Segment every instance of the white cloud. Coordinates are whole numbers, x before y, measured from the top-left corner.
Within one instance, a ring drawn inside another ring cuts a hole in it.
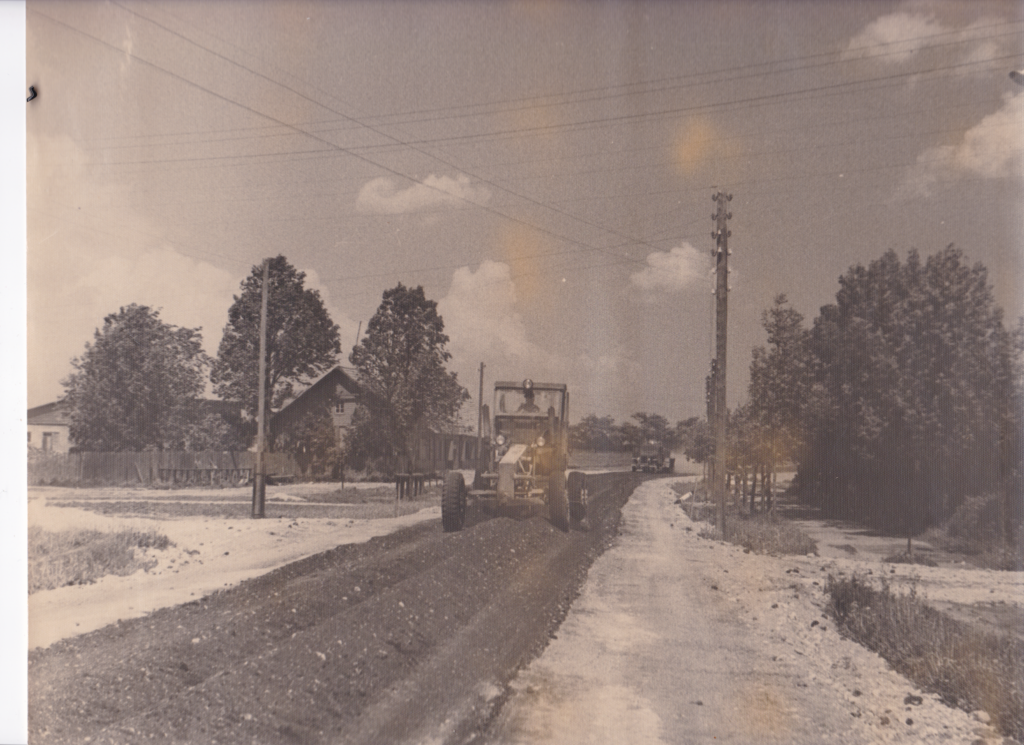
[[[710,263],[704,252],[698,250],[685,241],[681,246],[673,248],[667,252],[653,252],[647,256],[647,266],[631,275],[631,284],[643,290],[670,292],[680,291],[705,281]]]
[[[70,359],[80,355],[105,317],[131,302],[159,309],[163,322],[182,327],[201,327],[205,351],[216,355],[231,302],[252,265],[236,264],[224,270],[206,258],[188,256],[162,238],[164,231],[134,212],[127,184],[98,178],[90,170],[83,150],[67,136],[53,137],[29,133],[27,304],[28,338],[28,403],[32,405],[50,402],[64,393],[60,381],[71,372]],[[315,273],[307,271],[306,286],[319,290],[334,322],[339,324],[344,357],[355,340],[356,323],[332,307],[330,296]]]
[[[360,324],[336,307],[333,303],[330,292],[320,279],[316,271],[304,268],[304,272],[306,276],[304,283],[305,288],[318,291],[331,319],[339,328],[339,334],[341,349],[341,354],[339,358],[339,364],[346,366],[350,364],[347,358],[356,342],[356,334],[360,332]]]
[[[1021,176],[1024,154],[1024,93],[1004,96],[1004,105],[1000,110],[982,119],[980,123],[967,131],[955,154],[956,165],[961,169],[986,177]]]
[[[929,196],[936,184],[961,175],[986,178],[1015,178],[1024,180],[1024,138],[1020,137],[1024,129],[1024,93],[1006,95],[1001,109],[990,115],[965,132],[959,143],[929,148],[920,154],[904,185],[904,191],[916,196]]]
[[[455,179],[445,176],[430,175],[423,182],[415,183],[405,189],[398,189],[390,177],[382,177],[371,180],[361,188],[355,205],[360,212],[383,214],[401,214],[436,208],[443,206],[460,207],[468,203],[479,204],[486,203],[490,197],[490,191],[484,187],[472,185],[468,177],[462,174]]]
[[[517,366],[549,362],[549,354],[528,339],[526,323],[516,309],[516,293],[509,266],[502,262],[484,261],[475,273],[468,267],[459,268],[454,272],[449,292],[439,303],[439,310],[445,321],[445,329],[450,337],[453,351],[467,358],[484,359],[499,359]]]
[[[882,64],[897,65],[906,63],[930,46],[943,55],[943,68],[953,68],[958,75],[967,75],[976,72],[988,72],[978,65],[1014,51],[1009,40],[992,38],[991,28],[1007,21],[993,17],[982,17],[961,28],[944,25],[931,13],[919,11],[902,11],[880,17],[865,27],[861,32],[851,39],[843,53],[843,59],[871,59]],[[916,82],[916,75],[910,82]]]
[[[843,55],[845,59],[866,58],[876,58],[883,62],[898,63],[907,61],[931,41],[927,37],[948,31],[931,15],[914,12],[897,12],[879,18],[869,24],[849,42]]]

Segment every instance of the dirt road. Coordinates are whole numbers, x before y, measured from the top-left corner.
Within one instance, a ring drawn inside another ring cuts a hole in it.
[[[945,706],[888,669],[878,656],[838,636],[821,612],[824,571],[843,571],[817,557],[776,559],[743,553],[740,548],[697,538],[698,529],[674,503],[676,495],[662,479],[641,484],[625,507],[617,543],[594,562],[581,594],[547,650],[512,681],[513,693],[484,740],[497,743],[854,743],[909,742],[918,743],[1000,741],[996,734],[968,715]],[[907,695],[921,696],[921,704],[906,705]]]
[[[592,530],[563,533],[541,517],[518,521],[497,517],[476,522],[460,533],[445,535],[436,519],[360,544],[340,546],[203,598],[57,642],[29,655],[29,739],[34,743],[132,743],[154,740],[177,743],[374,743],[461,742],[481,731],[502,701],[512,674],[542,649],[563,618],[591,562],[613,535],[633,477],[608,477],[609,490],[593,490]]]
[[[592,491],[591,531],[558,532],[545,520],[472,519],[462,533],[444,534],[436,518],[362,544],[339,546],[202,598],[69,638],[29,653],[31,743],[237,743],[644,743],[713,742],[753,743],[1000,742],[982,719],[948,708],[889,670],[881,658],[838,636],[822,613],[824,577],[857,569],[856,560],[809,557],[768,558],[697,537],[698,529],[676,505],[670,479],[647,481],[627,499],[633,478],[627,475],[617,487]]]

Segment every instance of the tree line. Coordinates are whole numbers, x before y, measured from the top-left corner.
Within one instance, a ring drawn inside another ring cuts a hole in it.
[[[71,438],[79,451],[228,450],[246,449],[253,442],[258,405],[260,319],[264,268],[257,264],[243,281],[231,307],[215,358],[203,351],[201,328],[181,328],[162,321],[159,310],[132,303],[105,317],[81,356],[72,359],[73,372],[62,382]],[[393,460],[408,450],[408,435],[416,422],[435,428],[451,427],[469,394],[445,366],[450,358],[443,321],[421,287],[408,288],[401,284],[387,291],[365,334],[349,355],[361,393],[347,441],[339,444],[327,406],[307,413],[295,426],[270,443],[270,448],[293,453],[302,464],[321,474],[342,467],[346,458]],[[305,275],[281,255],[269,260],[265,401],[267,412],[280,408],[302,388],[338,364],[341,351],[339,333],[318,292],[305,286]],[[222,402],[234,402],[234,407],[203,399],[208,383]]]
[[[924,259],[914,250],[903,261],[891,250],[869,264],[852,266],[840,279],[835,302],[822,307],[809,327],[782,294],[761,317],[769,345],[753,350],[747,402],[729,414],[729,466],[737,475],[760,471],[763,483],[775,464],[785,462],[797,465],[795,486],[804,499],[823,508],[827,515],[858,518],[887,530],[915,532],[946,519],[971,496],[999,494],[1006,532],[1021,520],[1024,323],[1008,327],[982,264],[969,265],[960,249],[951,246]]]
[[[705,462],[713,450],[713,442],[706,422],[695,416],[678,422],[672,427],[663,415],[638,412],[630,417],[636,422],[627,421],[617,425],[613,417],[588,414],[578,423],[569,427],[570,447],[574,450],[600,452],[632,452],[646,442],[654,441],[674,452],[682,452],[693,462]]]

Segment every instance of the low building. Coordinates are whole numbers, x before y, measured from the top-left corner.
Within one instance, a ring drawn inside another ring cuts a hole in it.
[[[27,441],[28,447],[46,452],[61,453],[68,453],[73,446],[70,436],[70,422],[66,408],[61,400],[28,409],[27,414]]]

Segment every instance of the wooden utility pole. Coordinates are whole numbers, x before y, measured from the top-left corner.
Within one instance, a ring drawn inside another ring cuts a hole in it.
[[[480,366],[479,393],[478,400],[478,424],[477,428],[478,436],[477,459],[477,472],[483,471],[483,432],[482,428],[483,424],[483,385],[485,364],[481,361]]]
[[[717,509],[716,527],[724,538],[725,530],[726,476],[726,381],[728,271],[728,238],[730,234],[726,221],[733,216],[726,209],[727,202],[731,201],[732,196],[718,191],[712,198],[718,207],[712,218],[717,224],[712,236],[716,243],[713,253],[716,263],[716,358],[714,386],[714,419],[715,451],[713,475],[713,488]]]
[[[267,328],[269,277],[269,259],[264,259],[263,264],[263,272],[259,340],[257,434],[256,464],[251,518],[264,518],[265,512],[266,464],[265,458],[266,442],[266,387],[267,367],[266,362],[267,348]]]

